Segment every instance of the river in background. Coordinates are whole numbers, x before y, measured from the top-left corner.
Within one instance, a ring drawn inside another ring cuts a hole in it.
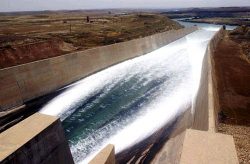
[[[67,87],[65,91],[50,101],[41,109],[41,113],[57,116],[59,116],[62,121],[75,163],[86,163],[99,151],[109,143],[114,144],[116,153],[119,153],[132,146],[141,142],[148,137],[182,114],[186,109],[191,108],[193,100],[198,89],[201,73],[202,61],[209,41],[215,33],[216,29],[201,29],[186,36],[172,43],[143,56],[132,59],[113,66],[81,80]]]
[[[189,22],[186,20],[191,19],[193,18],[180,18],[178,19],[173,19],[173,20],[178,22],[180,24],[186,27],[190,27],[197,26],[204,29],[211,30],[218,29],[222,27],[222,25],[211,24],[207,23],[199,23]],[[236,28],[238,26],[226,25],[227,30],[232,30]]]

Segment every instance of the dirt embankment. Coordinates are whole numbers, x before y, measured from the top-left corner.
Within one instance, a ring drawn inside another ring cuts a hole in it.
[[[250,137],[249,133],[250,129],[250,70],[249,53],[250,41],[249,28],[244,27],[240,27],[232,32],[228,32],[227,34],[219,44],[215,52],[214,57],[215,66],[218,89],[220,110],[221,110],[219,115],[220,119],[220,123],[218,128],[219,132],[227,134],[233,135],[235,141],[240,163],[245,164],[250,163]]]
[[[4,48],[0,48],[0,69],[3,68],[7,67],[21,64],[44,59],[61,55],[75,50],[76,48],[74,47],[70,44],[66,43],[61,40],[51,40],[49,41],[45,41],[26,45],[16,46],[9,46]]]
[[[0,16],[0,69],[3,68],[34,61],[56,56],[71,52],[88,49],[94,47],[107,45],[147,36],[157,33],[175,29],[180,29],[182,26],[166,17],[160,14],[144,13],[121,13],[117,11],[116,13],[106,12],[99,13],[76,11],[70,12],[56,12],[48,13],[44,12],[39,15],[20,15]]]

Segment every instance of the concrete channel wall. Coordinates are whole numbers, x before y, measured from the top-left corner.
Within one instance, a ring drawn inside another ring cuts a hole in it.
[[[213,39],[209,47],[209,63],[208,61],[209,67],[209,89],[209,102],[208,106],[209,112],[209,123],[208,130],[211,131],[217,132],[218,120],[218,114],[220,111],[219,99],[217,81],[216,76],[215,72],[216,72],[214,64],[214,58],[213,60],[215,49],[219,42],[220,41],[222,40],[225,34],[225,32],[222,28]]]
[[[71,83],[110,66],[129,59],[146,54],[178,39],[196,30],[196,27],[174,30],[156,34],[151,36],[126,42],[96,48],[52,58],[26,64],[12,67],[0,70],[0,112],[19,106],[32,99],[45,95]]]
[[[202,72],[200,84],[196,100],[194,104],[194,108],[195,112],[194,115],[192,128],[198,130],[204,130],[206,131],[212,128],[216,130],[217,115],[219,107],[218,104],[218,99],[216,80],[214,76],[214,69],[212,59],[213,54],[218,43],[221,39],[224,34],[224,30],[221,28],[214,36],[210,41],[207,48],[205,56],[203,60]]]

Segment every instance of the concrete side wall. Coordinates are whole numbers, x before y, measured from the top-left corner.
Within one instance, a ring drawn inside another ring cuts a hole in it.
[[[200,85],[195,103],[194,104],[195,113],[194,115],[194,119],[192,127],[194,129],[207,131],[207,130],[216,128],[217,114],[218,108],[219,110],[217,99],[218,101],[218,95],[216,91],[216,81],[213,76],[214,75],[214,71],[212,62],[211,57],[213,54],[218,43],[224,34],[224,30],[222,29],[221,28],[211,40],[207,48],[205,56],[203,62],[202,73]]]
[[[37,113],[28,118],[0,134],[0,163],[5,164],[9,163],[16,164],[22,163],[29,164],[53,164],[57,163],[64,164],[74,164],[67,141],[65,138],[63,129],[60,121],[58,118]]]
[[[193,117],[194,117],[192,128],[194,129],[201,130],[208,130],[208,68],[208,55],[209,57],[208,50],[210,48],[207,48],[206,53],[203,60],[202,68],[202,72],[200,84],[196,100],[193,107],[195,112]]]
[[[118,63],[150,52],[176,40],[198,29],[194,27],[192,28],[188,28],[170,31],[153,35],[148,37],[133,40],[126,42],[92,49],[80,52],[73,53],[61,56],[39,61],[9,68],[0,70],[0,112],[19,105],[38,97],[49,93],[98,71]]]
[[[215,71],[214,61],[213,59],[214,53],[219,42],[220,41],[222,40],[225,34],[225,32],[222,28],[216,37],[214,38],[210,45],[210,52],[209,59],[210,71],[209,75],[210,79],[209,83],[210,85],[210,91],[209,96],[210,94],[209,113],[210,111],[209,117],[211,121],[210,123],[209,130],[211,130],[215,132],[217,131],[218,119],[218,114],[220,111],[219,99],[216,75]],[[215,122],[212,122],[213,121]]]

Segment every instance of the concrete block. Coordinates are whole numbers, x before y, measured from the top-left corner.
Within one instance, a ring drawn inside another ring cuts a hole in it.
[[[182,154],[181,155],[180,164],[239,164],[238,160],[235,146],[234,141],[232,136],[216,133],[187,129],[186,132],[184,141],[183,146]]]
[[[6,164],[8,163],[17,164],[21,163],[30,164],[52,164],[56,163],[65,164],[73,164],[73,160],[69,149],[68,144],[65,138],[63,129],[60,121],[58,118],[37,113],[22,121],[9,129],[8,129],[0,134],[0,163]]]
[[[97,154],[98,155],[93,158],[95,159],[93,159],[88,163],[91,164],[115,164],[115,160],[114,145],[109,144],[108,146],[107,146]]]

